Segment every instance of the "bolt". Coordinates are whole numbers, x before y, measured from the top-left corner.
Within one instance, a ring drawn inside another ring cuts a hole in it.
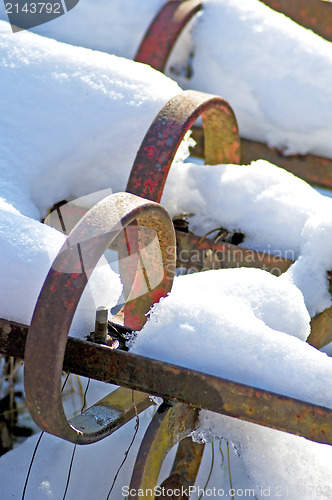
[[[94,342],[103,344],[107,343],[108,329],[108,310],[106,307],[102,306],[97,308],[96,315],[95,330],[93,336]]]
[[[119,342],[111,337],[108,333],[108,310],[105,306],[101,306],[97,308],[96,315],[95,330],[90,336],[92,341],[99,344],[103,344],[108,346],[112,349],[117,349],[119,346]]]

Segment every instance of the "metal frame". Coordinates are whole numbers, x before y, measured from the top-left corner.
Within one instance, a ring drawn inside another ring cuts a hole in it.
[[[229,380],[114,349],[110,346],[69,338],[68,333],[77,305],[90,276],[104,251],[116,241],[126,298],[125,306],[113,319],[114,324],[129,330],[141,330],[151,305],[170,292],[176,264],[174,228],[167,213],[160,205],[137,196],[143,196],[155,201],[160,201],[168,173],[181,140],[199,117],[203,119],[206,164],[238,163],[240,159],[240,143],[235,116],[229,104],[219,97],[187,90],[169,101],[155,119],[145,137],[136,158],[127,186],[127,193],[119,193],[106,198],[90,209],[71,232],[55,260],[40,293],[30,327],[0,320],[0,352],[25,359],[25,390],[30,413],[37,424],[44,430],[74,443],[87,444],[104,438],[151,404],[148,394],[162,396],[167,402],[158,411],[143,440],[134,471],[131,488],[154,487],[167,449],[195,429],[200,408],[303,436],[318,442],[332,444],[332,410]],[[61,400],[61,375],[63,370],[122,386],[68,422]],[[203,253],[197,271],[206,265],[203,252],[231,252],[235,261],[219,263],[219,267],[235,267],[244,261],[247,249],[177,231],[176,236],[178,248],[190,250],[196,248]],[[181,441],[171,474],[165,484],[173,480],[179,485],[193,484],[202,458],[202,447],[186,439]],[[144,263],[140,255],[152,239],[144,228],[153,230],[159,243],[160,253],[150,252],[148,256],[159,279],[157,286],[150,286]],[[256,260],[252,265],[278,268],[282,273],[292,262],[256,252]],[[330,316],[320,317],[318,333],[311,336],[311,344],[319,345],[331,339]],[[128,267],[123,265],[123,256],[133,256]],[[212,258],[209,267],[215,267]]]
[[[135,254],[131,268],[122,273],[127,289],[127,301],[123,309],[114,319],[115,323],[124,325],[130,329],[140,329],[146,320],[146,315],[151,305],[170,291],[175,265],[175,253],[174,248],[175,238],[173,227],[166,211],[159,205],[128,193],[108,196],[92,208],[74,228],[54,262],[40,294],[29,331],[25,352],[25,378],[27,399],[32,416],[42,429],[74,442],[87,443],[100,439],[117,427],[120,415],[114,413],[112,404],[99,403],[69,424],[64,414],[60,394],[60,382],[66,346],[69,350],[64,367],[76,373],[189,404],[302,435],[314,440],[332,443],[328,422],[332,411],[265,391],[128,353],[113,350],[108,346],[99,346],[90,342],[70,340],[67,345],[67,336],[77,304],[91,273],[103,252],[125,228],[125,238],[118,238],[119,255]],[[135,161],[128,185],[139,194],[147,194],[159,200],[169,169],[181,139],[197,117],[203,114],[206,130],[213,131],[219,118],[234,139],[233,148],[226,139],[227,149],[222,140],[213,145],[213,133],[209,138],[216,161],[223,152],[238,152],[238,138],[234,115],[222,99],[198,93],[187,92],[179,95],[164,107],[148,131]],[[144,234],[136,225],[155,229],[160,245],[162,258],[149,255],[157,270],[162,266],[164,274],[159,286],[142,295],[144,271],[137,275],[137,267],[140,262],[138,250],[144,250],[145,240]],[[203,249],[232,249],[235,257],[234,267],[243,259],[246,249],[205,239],[198,241],[194,235],[177,232],[177,239],[190,246],[197,245]],[[13,334],[17,338],[26,332],[26,327],[5,322],[1,329],[2,351],[13,356]],[[100,425],[88,424],[100,409],[104,413]],[[157,170],[151,182],[153,164],[163,166]],[[291,262],[282,260],[279,265],[285,269]],[[142,398],[142,408],[148,405],[146,398]],[[165,148],[170,145],[170,152],[165,153]],[[82,421],[88,427],[82,430]],[[221,136],[223,127],[218,124]],[[80,429],[74,425],[80,421]],[[194,99],[189,106],[191,95]],[[132,288],[136,297],[132,298]]]

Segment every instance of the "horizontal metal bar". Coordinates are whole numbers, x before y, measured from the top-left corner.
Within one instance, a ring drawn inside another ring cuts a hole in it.
[[[328,40],[332,41],[332,6],[330,2],[319,0],[260,0],[265,4],[275,10],[284,14],[299,24],[315,32]]]
[[[170,398],[205,409],[305,437],[316,442],[332,444],[332,410],[260,389],[171,364],[129,353],[69,337],[67,344],[63,368],[73,373],[165,398]],[[3,321],[0,324],[0,353],[23,359],[27,327]]]
[[[285,169],[315,186],[327,189],[332,189],[332,159],[309,154],[305,155],[285,155],[275,148],[271,148],[263,143],[246,139],[241,137],[241,164],[248,164],[253,161],[260,159],[264,159],[272,163]],[[192,135],[197,144],[193,152],[193,155],[204,159],[204,136],[203,131],[200,127],[194,126]]]
[[[292,260],[275,255],[223,242],[216,242],[212,239],[204,238],[186,232],[176,231],[177,255],[177,267],[182,267],[199,272],[204,270],[213,269],[244,267],[258,268],[266,270],[278,276],[287,270],[293,262]]]

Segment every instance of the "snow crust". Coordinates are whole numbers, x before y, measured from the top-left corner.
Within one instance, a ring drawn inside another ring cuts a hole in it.
[[[322,498],[332,498],[332,493],[329,479],[332,473],[331,446],[311,442],[301,437],[266,428],[250,423],[237,420],[210,412],[202,411],[200,415],[201,429],[193,433],[193,439],[199,442],[208,442],[212,439],[228,439],[232,443],[244,466],[242,473],[248,477],[249,481],[248,490],[253,487],[256,499],[269,498],[274,500],[290,498],[305,500]],[[234,481],[235,489],[238,484]],[[235,495],[236,499],[242,497]]]

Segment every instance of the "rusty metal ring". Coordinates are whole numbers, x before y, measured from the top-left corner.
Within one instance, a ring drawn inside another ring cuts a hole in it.
[[[91,274],[104,252],[121,232],[132,223],[136,221],[139,226],[156,229],[161,251],[159,262],[162,271],[160,283],[154,287],[158,297],[165,296],[171,288],[175,269],[175,236],[173,226],[168,213],[159,205],[127,193],[116,193],[102,200],[90,209],[70,233],[65,243],[54,261],[43,286],[37,302],[27,337],[25,352],[25,390],[27,403],[32,417],[39,427],[50,433],[77,444],[85,444],[97,441],[109,434],[107,423],[114,418],[113,412],[105,410],[98,422],[87,431],[82,427],[75,427],[68,422],[64,412],[61,397],[61,376],[68,333],[80,298]],[[140,311],[140,316],[135,318],[137,328],[141,328],[146,320],[146,314],[155,300],[156,295],[149,292],[144,296],[135,298],[135,302]],[[90,420],[94,417],[90,407]]]
[[[187,24],[202,7],[201,0],[171,0],[162,7],[150,25],[140,45],[135,57],[135,61],[145,63],[162,72],[164,71],[170,53],[179,35]]]
[[[154,201],[160,202],[166,179],[174,157],[184,136],[198,118],[202,116],[205,141],[205,163],[209,164],[234,163],[240,163],[240,141],[236,119],[231,107],[223,98],[197,91],[189,90],[181,93],[170,100],[161,110],[151,125],[145,137],[137,154],[127,185],[126,191]]]

